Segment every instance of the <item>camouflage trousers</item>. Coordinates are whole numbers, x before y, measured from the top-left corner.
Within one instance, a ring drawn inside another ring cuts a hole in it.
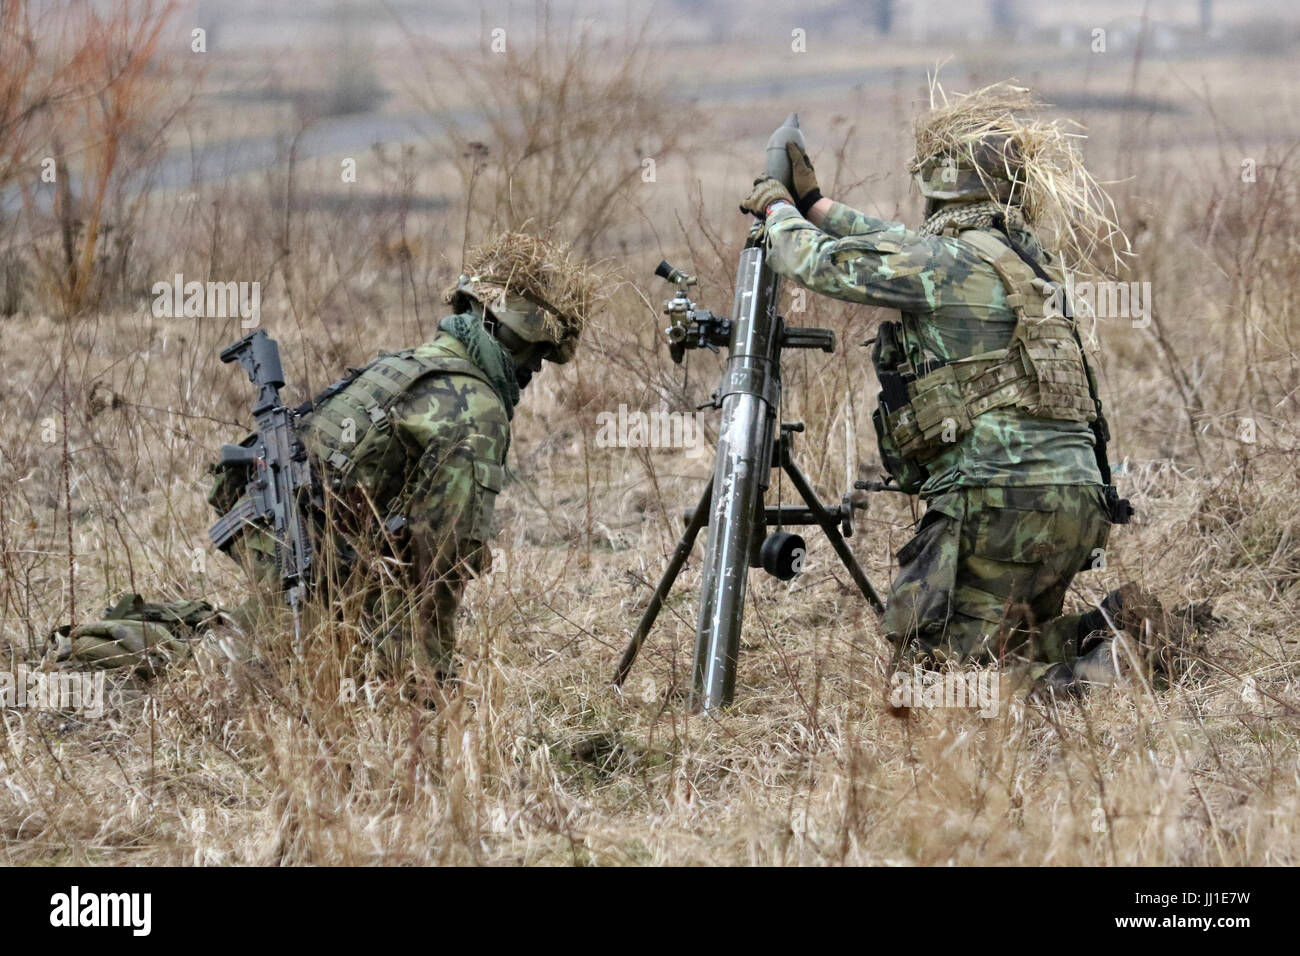
[[[465,541],[451,551],[434,547],[426,537],[411,541],[404,556],[409,561],[391,582],[376,581],[375,575],[368,570],[361,570],[361,582],[354,592],[362,595],[368,642],[374,647],[385,670],[398,671],[411,662],[430,668],[441,679],[455,674],[456,615],[467,584],[473,577],[487,572],[491,562],[490,550],[479,542]]]
[[[1097,563],[1111,528],[1099,486],[1054,485],[1016,488],[965,488],[932,497],[915,536],[898,554],[899,570],[889,594],[882,627],[901,658],[932,661],[999,662],[1016,659],[1047,663],[1072,662],[1077,652],[1079,614],[1061,615],[1066,591],[1076,573]]]
[[[480,542],[462,541],[448,545],[426,535],[416,535],[396,545],[377,536],[315,537],[319,562],[313,593],[326,596],[335,613],[358,622],[364,644],[374,650],[380,670],[394,675],[411,663],[432,669],[439,678],[455,674],[456,616],[466,585],[474,577],[490,570],[491,551]],[[285,608],[271,551],[249,546],[251,537],[270,543],[270,535],[246,533],[236,547],[237,559],[247,567],[254,592],[228,614],[246,633],[255,634],[265,627],[282,625]],[[352,555],[346,564],[332,559],[342,550]],[[309,616],[321,606],[308,604]]]

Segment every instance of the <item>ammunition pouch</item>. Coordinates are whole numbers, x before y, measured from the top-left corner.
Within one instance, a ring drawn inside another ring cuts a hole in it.
[[[882,463],[886,471],[895,481],[900,490],[908,494],[917,494],[929,475],[925,468],[913,460],[905,458],[894,439],[894,431],[897,427],[897,421],[891,421],[890,414],[882,404],[874,410],[872,416]]]
[[[906,364],[901,339],[901,323],[886,322],[881,324],[875,340],[872,360],[881,388],[873,418],[882,464],[901,490],[909,494],[917,494],[929,475],[922,465],[904,451],[905,445],[912,440],[915,431],[906,375],[898,369]]]
[[[1070,421],[1091,422],[1096,418],[1096,403],[1092,398],[1080,348],[1074,341],[1070,320],[1063,317],[1043,317],[1030,319],[1022,318],[1017,327],[1016,338],[1025,365],[1028,387],[1017,403],[1034,416]]]

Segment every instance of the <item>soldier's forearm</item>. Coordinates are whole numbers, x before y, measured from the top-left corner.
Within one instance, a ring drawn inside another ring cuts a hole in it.
[[[774,271],[816,292],[834,297],[855,300],[862,292],[853,288],[843,270],[830,268],[826,248],[836,243],[836,238],[820,229],[811,221],[802,217],[793,206],[781,205],[768,214],[767,221],[769,264]]]
[[[843,203],[827,200],[825,208],[821,212],[821,221],[809,219],[829,234],[840,237],[863,235],[889,227],[890,222],[869,216]]]
[[[923,247],[903,249],[908,233],[902,224],[860,218],[878,224],[879,228],[845,237],[838,237],[801,216],[792,206],[781,205],[767,216],[769,265],[778,274],[792,279],[814,292],[847,301],[892,308],[911,309],[929,307],[924,270],[933,265],[933,250]],[[840,204],[833,204],[831,215],[841,208]]]
[[[824,196],[816,202],[809,210],[806,218],[817,227],[825,229],[825,221],[834,204],[832,200]]]

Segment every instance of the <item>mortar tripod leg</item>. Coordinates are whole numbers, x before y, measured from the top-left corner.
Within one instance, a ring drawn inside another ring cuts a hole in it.
[[[710,479],[693,514],[653,595],[643,614],[636,631],[626,648],[618,666],[613,682],[615,687],[621,687],[638,655],[641,647],[680,571],[691,551],[699,532],[706,524],[711,503],[714,482]]]
[[[783,456],[782,465],[795,487],[813,513],[832,546],[854,581],[877,615],[884,615],[884,605],[860,566],[832,517],[818,498],[802,473],[787,454]]]

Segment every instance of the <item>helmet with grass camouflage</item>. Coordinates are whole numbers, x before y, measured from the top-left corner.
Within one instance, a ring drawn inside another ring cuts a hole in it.
[[[517,231],[499,233],[467,252],[460,280],[445,292],[444,300],[461,310],[474,300],[516,338],[532,343],[548,343],[553,347],[544,358],[560,365],[572,359],[580,333],[593,315],[602,309],[608,297],[608,277],[575,255],[569,246],[540,235]]]
[[[1029,89],[1009,82],[998,82],[969,93],[946,95],[936,78],[931,78],[930,109],[920,112],[913,122],[914,154],[909,167],[927,201],[927,219],[945,202],[972,203],[991,200],[1005,209],[1013,207],[1033,226],[1041,241],[1075,272],[1118,269],[1131,250],[1118,221],[1114,203],[1086,167],[1080,147],[1083,127],[1072,121],[1041,116],[1046,107]]]
[[[1017,205],[1022,199],[1023,181],[1019,175],[1022,166],[1019,153],[1013,140],[1005,136],[987,136],[960,153],[948,152],[938,153],[913,163],[912,169],[923,196],[935,200],[970,200],[991,199]]]
[[[567,363],[574,355],[579,332],[570,330],[550,316],[546,309],[524,296],[508,290],[500,285],[462,274],[455,288],[448,296],[449,303],[459,311],[468,308],[470,302],[476,302],[499,323],[527,343],[550,343],[554,347],[545,358],[557,364]]]

